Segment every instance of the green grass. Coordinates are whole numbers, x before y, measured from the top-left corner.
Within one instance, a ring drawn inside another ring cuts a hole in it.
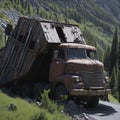
[[[54,114],[50,113],[47,109],[44,108],[44,106],[40,107],[40,108],[36,105],[32,103],[29,103],[25,100],[21,98],[17,97],[11,97],[4,93],[0,90],[0,120],[62,120],[60,119],[65,120],[70,120],[70,117],[67,116],[63,113],[58,112],[58,111]],[[17,106],[17,109],[15,110],[8,110],[8,107],[11,103]]]
[[[0,119],[3,120],[22,120],[22,119],[26,120],[30,120],[34,114],[39,113],[40,111],[40,110],[36,105],[32,104],[30,104],[24,100],[18,97],[14,98],[10,97],[2,92],[0,90]],[[7,105],[8,107],[11,103],[16,105],[17,106],[17,110],[13,111],[8,110]]]
[[[119,101],[110,94],[108,97],[110,101],[111,102],[116,104],[120,104]]]

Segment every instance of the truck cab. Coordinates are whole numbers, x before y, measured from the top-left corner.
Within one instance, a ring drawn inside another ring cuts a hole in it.
[[[85,45],[77,43],[62,43],[62,45],[61,43],[55,51],[54,49],[52,61],[50,67],[50,76],[49,80],[54,83],[55,91],[55,95],[56,99],[60,99],[60,96],[63,94],[68,94],[73,97],[77,99],[81,99],[86,101],[89,104],[87,105],[96,106],[98,103],[100,95],[101,97],[106,95],[111,92],[110,91],[107,87],[107,82],[104,70],[104,66],[103,63],[98,60],[98,57],[97,52],[95,47],[89,45]]]

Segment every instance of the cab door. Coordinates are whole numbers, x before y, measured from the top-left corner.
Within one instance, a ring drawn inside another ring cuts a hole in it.
[[[64,74],[64,69],[65,57],[65,53],[63,49],[58,49],[53,52],[53,56],[52,61],[50,65],[50,71],[49,78],[50,82],[52,82],[56,80],[57,80],[58,77]]]

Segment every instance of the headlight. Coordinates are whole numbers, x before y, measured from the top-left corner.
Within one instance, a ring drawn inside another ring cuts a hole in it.
[[[72,76],[72,80],[73,84],[72,82],[72,88],[76,89],[80,89],[83,88],[84,84],[83,86],[82,80],[80,76]]]
[[[72,81],[77,83],[82,82],[82,80],[80,76],[72,76]]]
[[[108,83],[109,81],[108,77],[106,75],[105,77],[105,82]]]

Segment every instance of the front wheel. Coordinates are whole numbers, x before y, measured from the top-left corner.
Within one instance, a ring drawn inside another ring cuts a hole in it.
[[[63,101],[67,99],[68,99],[68,93],[64,86],[63,85],[59,85],[61,86],[56,87],[55,92],[55,100]]]
[[[90,97],[87,101],[87,106],[90,107],[97,107],[97,106],[99,102],[99,97],[97,96],[92,96],[94,97]]]

